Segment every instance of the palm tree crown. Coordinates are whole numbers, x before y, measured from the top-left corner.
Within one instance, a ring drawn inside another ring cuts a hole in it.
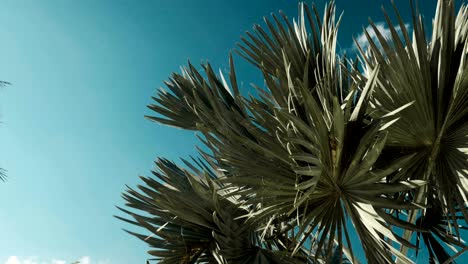
[[[232,55],[228,77],[216,74],[210,64],[204,64],[202,73],[189,63],[180,74],[174,73],[167,83],[167,90],[160,90],[149,108],[159,114],[147,118],[160,123],[197,132],[209,151],[200,150],[201,158],[184,161],[184,168],[164,159],[159,159],[152,177],[142,177],[143,183],[136,189],[130,188],[123,196],[132,210],[121,208],[130,218],[117,217],[145,229],[149,234],[130,233],[147,242],[151,248],[148,253],[161,263],[359,263],[354,241],[359,238],[367,263],[412,263],[408,249],[419,251],[423,246],[428,249],[430,262],[450,263],[467,249],[460,230],[467,228],[468,156],[464,149],[468,147],[468,8],[463,5],[455,15],[454,1],[439,0],[431,35],[428,39],[419,10],[412,8],[412,37],[394,5],[398,25],[394,25],[383,11],[392,36],[386,39],[371,20],[370,25],[376,33],[376,40],[366,31],[369,47],[365,50],[359,46],[359,59],[353,62],[336,52],[337,33],[341,17],[336,20],[334,1],[327,4],[322,18],[314,6],[301,5],[298,20],[290,22],[283,13],[265,20],[267,29],[257,26],[239,43],[237,52],[263,72],[265,87],[255,86],[259,96],[244,97],[240,94]]]

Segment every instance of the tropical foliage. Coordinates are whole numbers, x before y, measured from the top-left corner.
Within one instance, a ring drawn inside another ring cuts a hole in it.
[[[6,170],[2,168],[0,168],[0,180],[4,182],[6,181],[7,174],[6,176]],[[10,85],[10,83],[4,81],[0,81],[0,88],[6,86],[6,85]]]
[[[389,38],[370,20],[376,38],[366,31],[369,48],[359,47],[358,59],[353,62],[336,52],[339,19],[335,19],[335,3],[330,1],[321,17],[315,7],[301,4],[298,20],[289,21],[284,14],[265,19],[266,29],[256,25],[238,46],[237,52],[263,73],[264,85],[255,86],[257,95],[246,97],[240,93],[232,55],[228,78],[214,72],[210,64],[204,64],[202,73],[189,63],[180,74],[174,73],[166,83],[168,88],[160,90],[149,108],[159,115],[147,117],[154,121],[179,128],[196,131],[207,148],[200,150],[201,157],[179,166],[165,159],[159,159],[152,177],[142,177],[143,182],[137,189],[129,188],[123,196],[129,208],[121,208],[129,217],[120,219],[145,229],[145,234],[127,231],[147,242],[151,249],[147,252],[159,263],[360,263],[411,263],[421,250],[427,250],[430,263],[450,263],[468,249],[462,237],[468,218],[468,157],[465,151],[468,145],[468,8],[463,5],[456,15],[454,1],[439,0],[433,24],[432,36],[428,38],[422,17],[412,3],[412,26],[407,27],[394,5],[396,24],[383,12],[391,33]]]

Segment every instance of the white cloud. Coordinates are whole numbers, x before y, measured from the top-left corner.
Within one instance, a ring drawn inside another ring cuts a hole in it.
[[[39,262],[38,257],[28,257],[22,258],[15,256],[10,256],[7,260],[5,264],[41,264],[43,263]]]
[[[90,258],[87,256],[83,257],[79,260],[79,262],[81,264],[90,264]]]
[[[380,33],[386,40],[391,39],[391,32],[390,30],[384,22],[376,22],[375,25],[377,29]],[[368,39],[367,38],[364,32],[363,32],[356,37],[356,41],[363,50],[366,50],[369,45]],[[366,29],[369,35],[372,39],[378,43],[378,41],[376,33],[373,28],[369,25]],[[402,30],[400,26],[399,25],[394,27],[399,36],[403,35],[402,34]],[[353,46],[347,50],[356,51],[358,50],[356,43],[353,43]],[[410,25],[409,23],[405,23],[404,25],[408,32],[410,32]],[[380,46],[380,44],[377,45]]]
[[[88,256],[84,256],[78,259],[78,258],[68,261],[60,259],[45,260],[38,257],[28,257],[10,256],[6,261],[4,264],[63,264],[72,263],[75,261],[79,261],[80,264],[108,264],[111,262],[107,259],[103,260],[91,261],[91,258]]]
[[[16,256],[12,256],[10,257],[9,257],[7,261],[6,260],[5,264],[19,264],[21,263],[17,257]]]

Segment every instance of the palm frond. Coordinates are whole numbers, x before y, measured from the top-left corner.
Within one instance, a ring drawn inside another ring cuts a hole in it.
[[[454,217],[445,215],[444,210],[440,207],[436,201],[430,201],[436,199],[434,190],[430,190],[429,197],[430,203],[434,206],[427,209],[424,215],[421,214],[416,221],[416,225],[424,231],[417,232],[417,247],[422,239],[429,253],[429,262],[448,263],[456,263],[451,261],[451,251],[453,256],[457,253],[457,249],[462,249],[466,247],[465,242],[455,235],[454,229],[457,224],[452,221],[453,218],[460,219],[464,217],[460,215],[460,210],[456,210]],[[468,229],[466,222],[456,227],[457,229]],[[418,253],[419,249],[415,252]]]
[[[258,235],[252,227],[237,219],[246,211],[231,199],[222,198],[218,193],[219,187],[212,180],[209,174],[201,175],[194,175],[187,171],[166,160],[160,159],[157,163],[159,170],[154,172],[155,178],[143,177],[144,185],[138,186],[138,190],[130,189],[123,195],[128,207],[136,209],[137,213],[122,208],[118,208],[130,216],[134,220],[116,216],[121,220],[145,229],[150,235],[145,235],[129,231],[126,231],[149,244],[152,249],[147,252],[161,263],[231,263],[235,261],[242,263],[302,263],[295,259],[261,247],[258,241]]]
[[[413,101],[412,106],[403,112],[399,121],[388,129],[389,135],[387,146],[384,151],[395,155],[416,154],[400,174],[408,176],[412,179],[419,179],[430,182],[428,188],[434,187],[437,191],[438,203],[448,210],[444,215],[452,217],[451,221],[458,222],[454,213],[457,207],[464,216],[464,221],[468,220],[468,213],[465,206],[468,202],[466,198],[467,191],[460,180],[467,175],[463,172],[468,164],[468,156],[460,150],[468,144],[466,133],[468,117],[467,113],[468,91],[468,68],[465,60],[468,55],[467,30],[465,26],[468,20],[466,6],[462,7],[459,13],[455,17],[454,1],[438,1],[431,40],[427,40],[422,18],[418,12],[413,9],[413,39],[409,39],[409,34],[395,6],[394,7],[402,33],[403,40],[398,34],[388,15],[384,13],[392,38],[387,41],[371,21],[371,24],[378,38],[377,43],[367,34],[371,52],[367,55],[362,51],[367,68],[381,67],[378,86],[372,96],[375,108],[371,110],[374,117],[382,116],[397,107]],[[415,196],[416,202],[426,202],[424,195],[426,189],[421,189]],[[413,212],[410,221],[414,221],[417,214]]]
[[[168,125],[191,130],[198,130],[197,125],[208,126],[209,128],[226,126],[232,129],[237,129],[236,124],[247,117],[247,113],[243,110],[237,85],[232,58],[231,56],[231,70],[230,77],[234,95],[224,81],[224,77],[217,77],[209,63],[202,66],[206,74],[206,78],[189,62],[187,67],[182,68],[182,74],[173,73],[172,77],[166,83],[168,90],[160,89],[157,97],[152,98],[157,102],[148,106],[148,107],[164,117],[152,116],[146,116],[151,120]]]
[[[156,178],[142,178],[145,184],[138,187],[139,191],[130,189],[123,195],[128,207],[136,209],[140,213],[134,213],[128,210],[119,208],[134,219],[118,218],[135,225],[145,228],[150,234],[144,235],[128,231],[150,245],[153,249],[147,253],[154,256],[163,263],[191,263],[198,261],[214,260],[211,252],[215,250],[215,243],[211,233],[215,227],[212,218],[211,194],[207,185],[190,178],[185,172],[174,164],[166,160],[159,160],[157,164],[160,171],[153,172]]]

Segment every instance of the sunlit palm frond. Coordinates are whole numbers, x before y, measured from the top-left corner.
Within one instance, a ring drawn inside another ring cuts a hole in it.
[[[285,143],[288,136],[282,128],[284,124],[275,116],[275,110],[284,108],[288,109],[293,103],[302,118],[306,118],[302,103],[300,94],[291,95],[291,86],[295,86],[296,80],[308,79],[312,84],[306,88],[312,91],[315,87],[316,75],[327,76],[336,68],[334,51],[336,40],[337,27],[334,20],[335,9],[333,2],[325,8],[325,13],[322,25],[315,9],[315,19],[305,4],[300,5],[300,20],[292,26],[285,16],[283,24],[274,16],[276,23],[276,29],[267,19],[266,22],[271,34],[267,34],[259,25],[255,30],[257,37],[249,34],[251,41],[243,39],[245,45],[240,45],[243,55],[260,68],[264,73],[266,88],[257,87],[260,97],[244,100],[244,104],[251,116],[251,122],[244,122],[243,126],[256,140],[251,140],[229,131],[215,137],[205,133],[206,141],[221,168],[226,169],[226,174],[230,183],[242,187],[237,193],[244,193],[249,194],[249,202],[253,204],[260,203],[262,208],[255,212],[256,219],[262,219],[270,216],[274,210],[285,210],[296,197],[296,175],[295,168],[297,164],[291,157]],[[313,27],[313,36],[309,35],[306,25],[307,21],[309,26]],[[323,77],[322,81],[334,81]],[[317,64],[324,66],[318,70]],[[250,148],[250,154],[244,150]],[[324,109],[331,106],[324,104]],[[274,205],[268,202],[274,200]],[[295,51],[289,53],[288,49]],[[324,64],[323,59],[329,63]]]
[[[215,227],[212,217],[213,210],[210,191],[207,185],[190,178],[185,172],[174,164],[166,160],[159,160],[157,164],[160,171],[154,171],[155,178],[142,178],[146,185],[138,186],[139,190],[130,189],[123,195],[128,207],[136,209],[138,213],[121,209],[135,220],[118,217],[120,219],[135,225],[145,228],[149,235],[145,235],[129,232],[143,240],[153,248],[148,253],[163,263],[191,263],[197,261],[202,261],[214,260],[212,253],[216,248],[212,233]]]
[[[378,263],[392,263],[392,255],[402,256],[383,237],[398,243],[410,244],[398,236],[390,227],[390,223],[407,229],[393,220],[392,210],[409,209],[418,208],[407,201],[397,201],[392,198],[392,194],[416,188],[423,185],[423,181],[407,181],[388,183],[384,179],[407,163],[411,156],[403,157],[396,161],[387,163],[385,167],[376,167],[375,163],[384,147],[388,133],[384,129],[394,118],[380,121],[370,119],[366,114],[365,108],[378,71],[375,70],[362,92],[356,104],[352,104],[354,90],[342,106],[336,97],[331,97],[333,108],[326,112],[322,111],[313,97],[307,93],[307,82],[297,87],[304,100],[305,108],[309,116],[309,120],[300,120],[293,110],[288,113],[278,110],[277,115],[288,124],[291,136],[289,141],[292,158],[302,165],[295,170],[298,175],[297,185],[297,194],[289,213],[297,214],[297,222],[300,227],[296,236],[302,244],[312,232],[318,235],[317,248],[328,247],[327,252],[331,252],[332,243],[325,243],[336,238],[341,249],[346,239],[347,246],[351,247],[346,219],[350,218],[362,242],[368,261]],[[321,87],[317,90],[331,90],[327,87]]]
[[[345,235],[351,247],[345,219],[350,216],[364,244],[368,259],[383,263],[392,263],[392,254],[400,254],[379,236],[392,237],[395,242],[408,243],[395,235],[379,214],[383,214],[388,219],[394,218],[388,210],[395,209],[411,209],[416,207],[407,202],[394,201],[388,194],[415,188],[422,185],[422,181],[385,183],[385,177],[399,169],[410,156],[391,163],[385,169],[372,167],[385,143],[386,131],[379,131],[392,120],[371,125],[371,119],[364,117],[370,92],[374,84],[372,79],[359,93],[357,87],[353,90],[341,81],[343,75],[336,66],[335,44],[337,28],[334,24],[334,5],[326,9],[322,32],[324,36],[320,42],[314,43],[318,48],[314,50],[308,45],[303,54],[296,53],[292,55],[281,52],[283,70],[275,69],[273,65],[280,65],[278,61],[268,66],[264,65],[265,60],[278,57],[281,49],[277,47],[293,43],[289,38],[304,34],[292,34],[277,23],[283,38],[275,36],[277,46],[271,46],[271,40],[265,38],[263,46],[258,38],[249,47],[257,53],[249,53],[243,49],[257,64],[263,70],[268,90],[262,94],[261,99],[252,99],[249,104],[251,112],[269,129],[273,123],[277,128],[275,133],[294,161],[295,183],[290,177],[286,184],[273,185],[278,174],[260,178],[264,185],[254,189],[242,188],[235,193],[250,197],[247,202],[258,203],[262,206],[248,216],[255,221],[264,218],[280,218],[285,215],[292,218],[288,224],[298,240],[297,248],[304,244],[311,233],[321,234],[315,246],[319,252],[322,248],[330,249],[334,246],[332,242],[336,237],[341,251]],[[275,120],[268,122],[272,113],[264,109],[269,104],[274,107]],[[308,63],[318,56],[314,51],[319,51],[320,58],[314,63]],[[293,66],[297,64],[302,64],[300,73]],[[377,192],[364,193],[370,188]],[[397,113],[392,111],[386,118]],[[298,226],[298,230],[294,230],[293,226]],[[263,51],[269,46],[270,51]],[[354,104],[356,98],[361,99]]]
[[[230,91],[225,81],[217,76],[209,64],[203,66],[207,76],[205,77],[191,64],[182,69],[182,74],[173,73],[172,77],[166,83],[168,90],[160,89],[157,97],[152,97],[157,103],[147,106],[152,110],[163,116],[147,116],[150,120],[185,129],[197,130],[199,126],[206,127],[213,131],[217,128],[227,127],[231,129],[237,130],[240,122],[248,116],[242,106],[236,80],[232,59],[231,57],[231,69],[230,78],[234,94]]]
[[[336,38],[339,22],[335,22],[335,5],[333,0],[326,5],[323,18],[320,17],[314,4],[311,9],[304,3],[300,3],[298,21],[291,21],[281,12],[282,22],[276,15],[272,14],[273,22],[264,17],[268,30],[263,29],[259,24],[254,27],[253,33],[247,32],[248,38],[242,38],[242,43],[238,44],[240,55],[262,70],[268,87],[266,93],[260,93],[263,100],[267,99],[272,100],[278,107],[288,107],[288,90],[280,86],[270,85],[274,81],[284,82],[288,80],[288,76],[294,81],[306,78],[311,82],[310,90],[315,88],[316,75],[326,76],[328,71],[336,67],[336,57],[334,51],[336,47]],[[320,64],[321,71],[316,71]],[[284,65],[286,60],[289,65]],[[321,62],[327,61],[326,65]]]
[[[422,18],[413,8],[413,39],[409,37],[409,32],[394,5],[402,37],[398,34],[388,15],[384,12],[392,37],[387,41],[371,21],[372,26],[379,41],[373,41],[368,32],[366,34],[370,43],[368,56],[361,50],[367,68],[372,69],[379,65],[380,69],[378,86],[372,96],[375,108],[371,110],[374,117],[383,115],[402,105],[413,102],[412,106],[402,112],[400,121],[389,128],[389,137],[384,153],[387,153],[386,160],[411,153],[415,154],[410,162],[392,179],[398,179],[402,176],[428,181],[429,185],[415,193],[415,200],[419,202],[427,201],[425,194],[429,188],[436,190],[436,200],[430,200],[433,206],[444,208],[443,216],[450,217],[454,224],[458,222],[455,211],[460,210],[465,222],[468,218],[468,213],[466,209],[468,191],[463,183],[467,176],[465,170],[468,165],[468,156],[462,149],[467,147],[468,110],[468,69],[466,61],[468,54],[467,28],[468,16],[466,5],[462,7],[456,17],[455,13],[454,1],[438,1],[431,39],[427,40]],[[417,213],[413,211],[410,215],[410,221],[415,221]],[[459,236],[458,229],[455,224],[455,233]]]
[[[293,258],[279,254],[261,246],[254,228],[243,223],[238,217],[245,214],[245,210],[231,199],[224,199],[217,193],[219,189],[212,180],[213,174],[194,175],[187,171],[166,160],[159,160],[157,164],[160,172],[154,172],[155,178],[142,178],[145,183],[136,190],[130,189],[124,196],[128,207],[136,209],[138,213],[119,208],[133,218],[132,220],[121,217],[117,218],[145,229],[150,235],[144,235],[129,231],[128,232],[145,241],[152,249],[147,252],[161,263],[231,263],[235,261],[242,263],[299,263]]]
[[[231,56],[229,80],[230,86],[224,81],[224,77],[216,75],[209,64],[204,66],[206,78],[191,65],[185,70],[183,75],[175,74],[168,84],[170,92],[162,91],[154,98],[158,104],[148,106],[163,117],[150,117],[152,120],[181,128],[199,130],[202,134],[201,140],[208,146],[212,153],[205,155],[208,159],[214,159],[219,167],[223,170],[226,176],[234,176],[241,181],[251,182],[256,179],[250,176],[257,175],[257,184],[250,187],[258,186],[258,180],[264,176],[274,173],[290,179],[294,182],[295,176],[287,150],[282,147],[275,134],[276,129],[275,120],[271,115],[263,116],[267,120],[261,120],[262,116],[258,115],[254,116],[250,115],[249,111],[252,107],[261,108],[258,112],[273,113],[273,106],[262,103],[255,105],[245,106],[245,99],[238,92],[234,63]],[[262,126],[266,123],[270,126]]]

